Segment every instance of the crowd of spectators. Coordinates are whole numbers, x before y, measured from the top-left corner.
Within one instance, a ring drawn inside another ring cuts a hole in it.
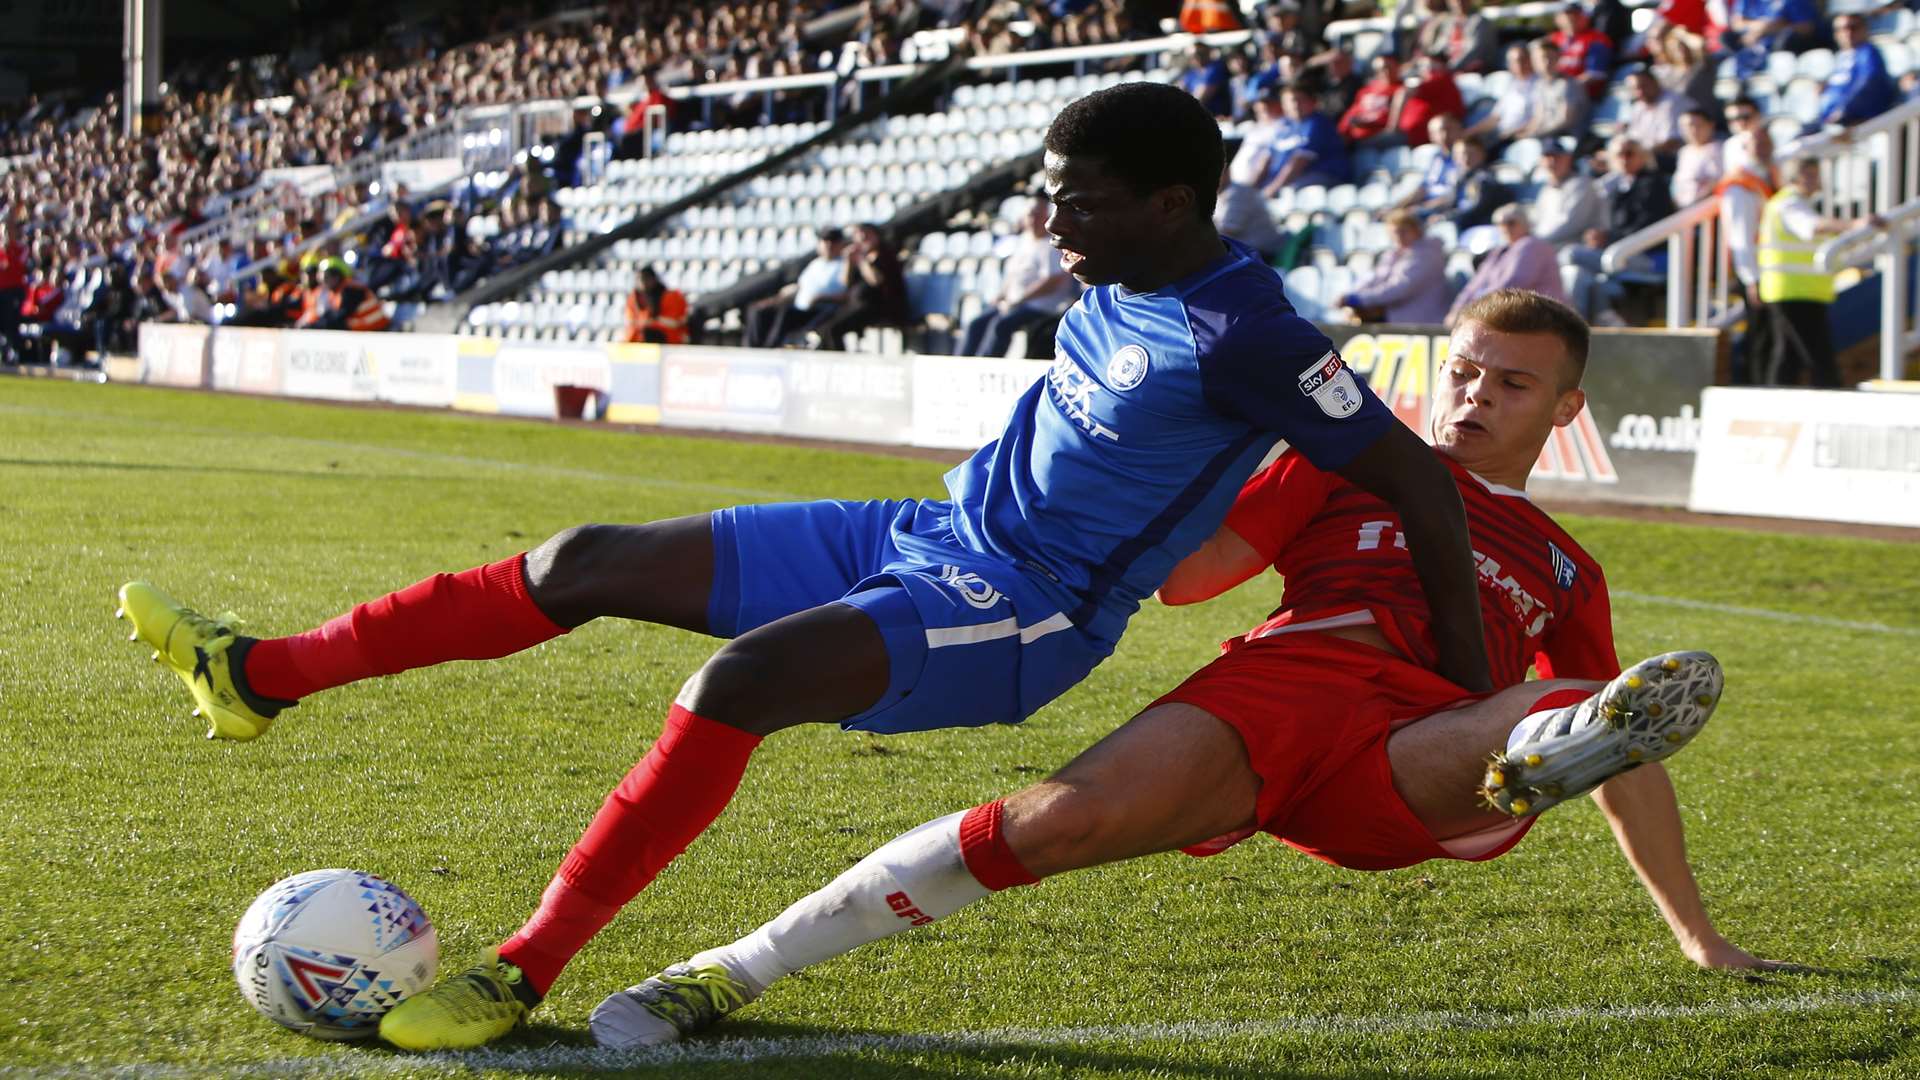
[[[664,0],[617,0],[590,19],[535,18],[528,8],[446,18],[328,60],[291,51],[277,60],[179,71],[164,96],[165,123],[145,138],[122,138],[117,102],[36,101],[0,123],[0,156],[18,159],[0,178],[6,233],[0,248],[0,346],[19,356],[120,347],[138,318],[317,324],[306,298],[327,287],[327,267],[376,300],[437,299],[554,248],[563,228],[539,176],[530,173],[495,206],[347,189],[304,199],[290,192],[256,230],[183,248],[177,232],[216,215],[279,170],[337,163],[433,127],[464,106],[626,91],[632,106],[598,121],[622,155],[638,155],[650,112],[668,111],[668,126],[690,123],[664,91],[675,85],[895,62],[913,29],[965,24],[965,48],[980,52],[1095,44],[1158,36],[1165,15],[1192,31],[1241,26],[1240,5],[1219,0],[996,0],[976,19],[970,0],[733,0],[692,6]],[[1912,74],[1896,84],[1857,13],[1825,20],[1811,0],[1662,0],[1640,34],[1620,0],[1569,2],[1545,33],[1491,20],[1472,0],[1414,0],[1378,50],[1361,57],[1321,36],[1330,17],[1371,13],[1369,5],[1271,0],[1245,20],[1253,40],[1225,51],[1197,43],[1176,79],[1224,121],[1250,121],[1220,188],[1221,227],[1280,262],[1299,252],[1264,205],[1287,189],[1365,182],[1385,152],[1437,144],[1408,194],[1377,210],[1394,242],[1346,298],[1357,315],[1400,310],[1406,281],[1422,281],[1419,311],[1453,307],[1460,273],[1426,274],[1439,221],[1500,280],[1539,273],[1538,242],[1557,248],[1570,300],[1599,322],[1632,314],[1635,283],[1661,274],[1657,252],[1616,275],[1600,270],[1604,247],[1711,193],[1724,194],[1741,284],[1751,294],[1758,276],[1751,236],[1777,184],[1763,111],[1752,97],[1721,101],[1714,89],[1723,60],[1744,74],[1764,70],[1769,54],[1832,45],[1837,51],[1810,127],[1859,124],[1920,90]],[[835,257],[850,261],[841,290],[763,309],[755,336],[790,337],[792,324],[819,333],[818,305],[847,323],[895,319],[904,302],[885,245],[862,244],[859,229]],[[714,101],[711,123],[733,125],[808,120],[819,95],[746,93]],[[371,211],[387,215],[363,233],[295,264],[288,256],[312,237]],[[971,336],[990,347],[1026,304],[1002,296]],[[1470,107],[1456,76],[1501,77],[1501,92]],[[829,49],[806,35],[809,22],[848,6]],[[1526,184],[1496,167],[1528,146]],[[1595,129],[1603,99],[1619,91],[1624,103]],[[573,183],[572,154],[561,154],[554,183]],[[500,225],[496,235],[469,228],[477,212]],[[241,281],[242,267],[271,267]]]
[[[1193,48],[1178,83],[1225,121],[1245,126],[1216,207],[1220,228],[1281,260],[1301,257],[1260,206],[1292,189],[1367,182],[1388,151],[1438,144],[1402,197],[1374,205],[1393,242],[1339,303],[1356,319],[1443,316],[1460,299],[1525,279],[1550,284],[1589,317],[1606,324],[1652,317],[1665,267],[1663,250],[1638,258],[1619,274],[1601,270],[1605,247],[1713,194],[1735,193],[1724,201],[1740,284],[1751,311],[1760,309],[1754,239],[1763,205],[1779,190],[1766,114],[1755,96],[1719,97],[1714,90],[1725,61],[1744,76],[1766,70],[1769,55],[1832,47],[1832,65],[1804,131],[1850,126],[1878,116],[1920,92],[1920,75],[1909,74],[1897,85],[1869,34],[1867,13],[1823,18],[1811,0],[1734,0],[1723,9],[1700,0],[1662,0],[1641,33],[1619,0],[1577,0],[1554,13],[1549,32],[1491,21],[1472,0],[1423,0],[1372,55],[1360,56],[1301,31],[1298,0],[1275,0],[1259,12],[1251,42],[1241,49]],[[1448,257],[1461,249],[1477,253],[1476,274],[1457,297],[1461,273],[1446,273]],[[1469,106],[1456,77],[1467,72],[1499,90]],[[1444,221],[1458,246],[1446,251],[1428,230]],[[1562,270],[1548,276],[1545,257],[1556,250]],[[1522,163],[1500,173],[1502,160]]]
[[[282,170],[342,163],[432,128],[464,107],[633,91],[636,108],[596,120],[625,155],[645,152],[632,138],[649,104],[671,105],[661,90],[675,85],[806,72],[839,62],[843,43],[862,63],[896,59],[905,36],[924,25],[959,17],[971,3],[916,3],[904,0],[743,0],[686,5],[668,0],[616,0],[584,18],[540,17],[529,7],[453,13],[381,38],[379,46],[323,59],[300,47],[269,60],[214,66],[195,63],[169,71],[153,131],[126,138],[117,97],[29,99],[17,113],[0,113],[0,159],[14,159],[0,177],[0,209],[23,252],[20,276],[58,283],[65,336],[98,349],[97,321],[82,321],[96,291],[123,279],[135,297],[136,315],[202,319],[230,302],[245,310],[250,293],[232,290],[234,266],[277,260],[312,236],[394,201],[359,187],[304,198]],[[458,288],[526,251],[526,237],[465,250],[455,207],[436,226],[422,208],[419,221],[395,222],[393,241],[359,269],[364,283],[379,295],[404,296]],[[240,193],[258,197],[264,184],[269,204],[284,208],[219,252],[210,241],[185,252],[169,252],[165,237],[222,215]],[[776,123],[812,119],[819,95],[754,95],[720,101],[715,124]],[[29,357],[46,351],[23,340],[17,321],[43,322],[44,304],[19,307],[0,285],[0,348]],[[823,13],[856,7],[828,42],[809,41],[804,28]],[[522,221],[502,221],[503,232],[553,230],[557,220],[537,201]],[[563,183],[575,180],[571,158],[555,170]],[[155,262],[178,273],[154,275]]]

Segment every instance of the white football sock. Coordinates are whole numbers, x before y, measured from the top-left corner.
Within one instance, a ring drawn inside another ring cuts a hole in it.
[[[754,997],[780,977],[901,931],[945,917],[991,892],[970,873],[961,854],[959,829],[965,810],[931,821],[888,842],[821,889],[790,906],[777,917],[734,943],[697,954],[690,962],[696,965],[718,962],[748,983]]]
[[[1505,749],[1509,754],[1525,742],[1531,739],[1537,732],[1548,724],[1563,710],[1559,708],[1551,708],[1529,714],[1516,724],[1507,737]]]

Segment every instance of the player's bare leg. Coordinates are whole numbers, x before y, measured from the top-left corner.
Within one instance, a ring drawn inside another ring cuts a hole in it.
[[[1557,691],[1573,691],[1568,703],[1583,699],[1605,684],[1579,680],[1539,680],[1464,706],[1419,719],[1395,731],[1388,739],[1387,747],[1394,787],[1404,802],[1434,837],[1443,840],[1465,835],[1511,819],[1509,815],[1490,807],[1479,792],[1490,756],[1505,750],[1513,730],[1544,701],[1551,704]]]
[[[1251,824],[1259,782],[1235,729],[1189,704],[1168,704],[1151,708],[1102,740],[1053,776],[1015,795],[927,823],[888,843],[827,885],[738,942],[700,954],[602,1002],[593,1015],[592,1028],[600,1044],[626,1049],[672,1042],[708,1026],[753,999],[777,978],[888,935],[944,917],[993,892],[1061,872],[1204,841]]]
[[[710,515],[700,514],[639,525],[582,525],[562,531],[527,553],[525,570],[529,595],[536,605],[557,624],[571,628],[603,616],[649,622],[703,633],[708,632],[708,605],[713,573],[713,541]]]
[[[1006,839],[1016,858],[1038,878],[1196,844],[1252,825],[1260,780],[1248,760],[1244,743],[1235,728],[1195,706],[1170,702],[1148,709],[1086,750],[1052,776],[1004,799]]]

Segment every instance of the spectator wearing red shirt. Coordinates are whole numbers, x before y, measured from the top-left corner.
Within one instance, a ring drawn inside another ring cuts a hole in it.
[[[1424,145],[1428,140],[1429,122],[1436,116],[1445,114],[1464,119],[1466,110],[1463,98],[1442,57],[1425,57],[1415,61],[1415,82],[1404,92],[1395,125],[1409,147]]]
[[[0,336],[18,358],[24,352],[19,333],[22,306],[27,294],[28,249],[19,239],[14,225],[11,220],[0,218]]]
[[[1669,27],[1679,27],[1698,37],[1709,38],[1711,21],[1706,0],[1661,0],[1655,10],[1655,18],[1646,31],[1645,37],[1650,40],[1661,35]]]
[[[419,238],[413,207],[402,199],[397,198],[391,208],[392,224],[388,237],[376,257],[370,260],[366,278],[366,286],[377,291],[391,284],[412,268],[417,255]]]
[[[1599,100],[1606,92],[1613,62],[1613,45],[1606,36],[1593,28],[1585,11],[1571,4],[1555,15],[1556,32],[1549,37],[1560,52],[1558,70],[1562,75],[1578,80],[1585,88],[1591,100]]]
[[[656,107],[664,110],[664,115],[655,128],[656,141],[664,139],[673,117],[673,101],[656,85],[654,72],[644,71],[635,77],[633,86],[637,94],[623,119],[621,127],[622,135],[617,156],[621,158],[638,158],[647,156],[648,150],[645,144],[646,114]]]
[[[47,360],[52,340],[50,335],[56,316],[65,303],[65,291],[60,283],[61,276],[52,258],[43,261],[33,276],[32,282],[26,290],[19,309],[19,324],[23,327],[31,325],[37,328],[32,341],[26,341],[24,332],[20,333],[24,347],[19,350],[21,361],[43,362]]]
[[[1375,56],[1372,62],[1373,78],[1361,86],[1353,101],[1337,124],[1337,130],[1349,143],[1382,146],[1397,145],[1403,140],[1395,123],[1395,114],[1402,90],[1399,59],[1390,53],[1384,52]]]

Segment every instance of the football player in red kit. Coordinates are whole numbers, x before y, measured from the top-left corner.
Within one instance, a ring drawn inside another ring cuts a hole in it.
[[[673,966],[600,1004],[591,1025],[602,1045],[633,1047],[677,1041],[755,998],[776,979],[862,944],[945,916],[991,892],[1066,871],[1174,849],[1207,856],[1261,830],[1332,864],[1363,870],[1399,868],[1433,858],[1492,859],[1518,843],[1542,809],[1592,790],[1622,848],[1688,957],[1704,967],[1772,968],[1721,937],[1707,916],[1686,858],[1676,798],[1660,761],[1704,725],[1721,691],[1720,669],[1706,653],[1668,653],[1622,671],[1614,653],[1605,584],[1599,566],[1523,492],[1547,436],[1580,414],[1588,328],[1568,307],[1531,292],[1502,290],[1464,310],[1436,390],[1431,434],[1466,503],[1496,693],[1475,696],[1437,675],[1431,622],[1394,515],[1384,503],[1289,451],[1247,483],[1221,530],[1175,570],[1159,593],[1166,603],[1191,603],[1219,594],[1272,566],[1286,577],[1281,608],[1262,625],[1224,644],[1221,656],[1048,779],[1006,798],[930,822],[892,841],[746,937]]]

